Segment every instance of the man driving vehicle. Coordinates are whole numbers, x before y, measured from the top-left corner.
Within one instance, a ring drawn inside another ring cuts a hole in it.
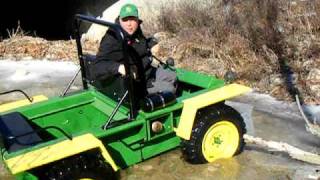
[[[121,7],[119,15],[116,21],[124,31],[125,35],[125,40],[128,46],[129,62],[129,68],[135,83],[136,90],[142,97],[148,94],[167,91],[175,93],[176,89],[175,80],[176,82],[176,75],[175,73],[160,66],[158,61],[152,57],[151,48],[157,44],[153,39],[147,39],[143,33],[140,26],[142,22],[139,18],[139,13],[137,7],[133,4],[126,4]],[[97,74],[96,77],[124,76],[127,74],[125,66],[124,67],[125,62],[122,44],[122,41],[118,39],[113,29],[109,29],[101,40],[99,50],[96,56],[96,61],[95,66]]]

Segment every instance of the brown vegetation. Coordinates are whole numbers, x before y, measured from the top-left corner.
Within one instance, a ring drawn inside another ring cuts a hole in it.
[[[77,56],[76,45],[75,40],[71,40],[49,41],[38,37],[34,37],[30,36],[25,32],[18,26],[16,30],[8,31],[9,35],[9,38],[4,40],[0,43],[0,58],[9,58],[17,60],[30,59],[36,59],[61,60],[78,62]],[[98,46],[98,42],[92,42],[88,41],[83,43],[84,47],[83,47],[85,51],[93,53],[97,51]]]
[[[152,34],[160,30],[172,34],[172,38],[161,41],[162,53],[160,53],[163,57],[172,56],[176,58],[179,66],[216,75],[222,77],[228,71],[235,71],[238,76],[238,82],[245,83],[261,92],[270,93],[280,99],[292,100],[292,96],[297,93],[303,96],[306,103],[310,104],[320,104],[320,88],[313,86],[314,91],[309,87],[311,80],[307,79],[312,68],[320,68],[320,20],[319,16],[320,10],[320,2],[311,0],[303,1],[252,0],[248,1],[227,0],[219,1],[205,1],[187,0],[170,7],[163,7],[157,23],[147,23],[146,29]]]
[[[309,0],[303,1],[254,0],[246,1],[231,0],[209,1],[186,0],[181,2],[172,2],[172,7],[165,6],[161,8],[161,13],[155,22],[148,22],[148,19],[144,20],[143,27],[147,34],[155,34],[160,40],[160,50],[157,55],[164,59],[170,56],[175,59],[177,66],[193,70],[216,75],[221,78],[230,70],[237,74],[237,82],[246,84],[258,91],[268,93],[282,100],[292,100],[292,94],[298,93],[303,96],[304,102],[311,104],[320,104],[320,15],[320,1]],[[22,59],[26,57],[69,60],[77,60],[76,48],[74,40],[66,41],[49,41],[39,38],[27,37],[19,28],[11,33],[11,38],[4,40],[0,43],[0,58],[9,58]],[[95,53],[98,47],[98,42],[85,42],[84,50]]]

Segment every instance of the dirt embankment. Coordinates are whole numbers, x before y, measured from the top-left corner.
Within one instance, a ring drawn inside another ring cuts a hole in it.
[[[52,60],[73,61],[78,62],[77,57],[77,52],[75,40],[48,41],[42,38],[37,37],[33,37],[26,35],[21,31],[10,38],[0,42],[0,59],[6,59],[8,58],[16,60],[33,59],[45,59]],[[97,43],[87,41],[89,42],[84,42],[84,50],[93,53],[97,52]]]
[[[192,0],[174,4],[170,7],[163,7],[159,17],[152,21],[145,20],[142,27],[148,35],[154,34],[159,41],[160,48],[156,55],[163,59],[170,57],[175,58],[176,66],[214,75],[224,79],[226,73],[236,82],[248,85],[258,91],[271,94],[279,99],[292,101],[292,94],[299,93],[307,104],[320,104],[320,1],[278,1],[274,0],[262,1],[257,0],[243,1],[208,1],[203,5],[199,5],[198,1]],[[26,36],[19,30],[11,33],[12,38],[0,41],[0,58],[11,58],[19,60],[27,58],[73,60],[77,62],[75,40],[63,41],[48,41],[44,39]],[[99,42],[83,42],[85,50],[93,54],[97,51]]]
[[[320,104],[320,1],[307,0],[303,1],[282,1],[272,0],[262,1],[258,0],[240,1],[225,0],[221,1],[205,1],[201,3],[195,0],[173,4],[171,8],[163,7],[156,23],[146,21],[146,28],[151,32],[156,32],[160,30],[166,32],[158,35],[164,39],[160,44],[163,50],[160,55],[164,57],[173,56],[181,67],[217,75],[222,78],[228,72],[232,71],[237,77],[237,82],[247,84],[259,91],[268,93],[282,100],[292,100],[293,95],[299,93],[307,104]]]

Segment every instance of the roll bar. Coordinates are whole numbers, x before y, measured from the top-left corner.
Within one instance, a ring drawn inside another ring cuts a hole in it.
[[[4,92],[1,92],[0,95],[3,95],[15,92],[19,92],[25,96],[31,104],[33,102],[33,98],[27,95],[28,94],[23,91],[19,89],[15,89],[13,90],[8,91]]]
[[[131,75],[129,64],[128,46],[126,42],[125,41],[126,37],[124,31],[119,24],[109,22],[97,19],[94,17],[79,14],[75,14],[75,35],[78,53],[78,56],[80,63],[81,72],[83,85],[84,89],[88,89],[87,78],[86,73],[84,67],[84,61],[81,43],[81,39],[79,29],[81,20],[82,21],[97,24],[108,27],[112,29],[113,29],[116,34],[117,39],[121,40],[122,41],[122,45],[124,57],[124,62],[125,70],[127,73],[125,77],[126,79],[126,84],[128,88],[128,92],[130,104],[130,115],[129,119],[133,119],[136,113],[135,111],[134,104],[136,104],[135,99],[133,96],[134,89],[133,82],[133,78]]]

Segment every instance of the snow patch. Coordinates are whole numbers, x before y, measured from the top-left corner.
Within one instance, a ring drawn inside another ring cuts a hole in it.
[[[303,119],[301,114],[300,113],[296,102],[290,102],[280,101],[271,96],[267,94],[262,94],[255,92],[251,92],[238,98],[235,98],[236,101],[253,105],[255,110],[272,114],[279,117],[287,119],[301,120]],[[311,117],[311,120],[320,123],[320,106],[310,105],[304,105],[303,107],[308,116]]]
[[[20,61],[6,60],[2,60],[1,63],[0,67],[0,71],[4,71],[5,70],[8,72],[6,76],[7,77],[0,77],[1,78],[12,81],[13,81],[36,80],[41,77],[48,77],[46,78],[54,77],[69,76],[75,72],[77,71],[78,67],[77,65],[71,62],[52,61],[46,60],[32,60]]]

